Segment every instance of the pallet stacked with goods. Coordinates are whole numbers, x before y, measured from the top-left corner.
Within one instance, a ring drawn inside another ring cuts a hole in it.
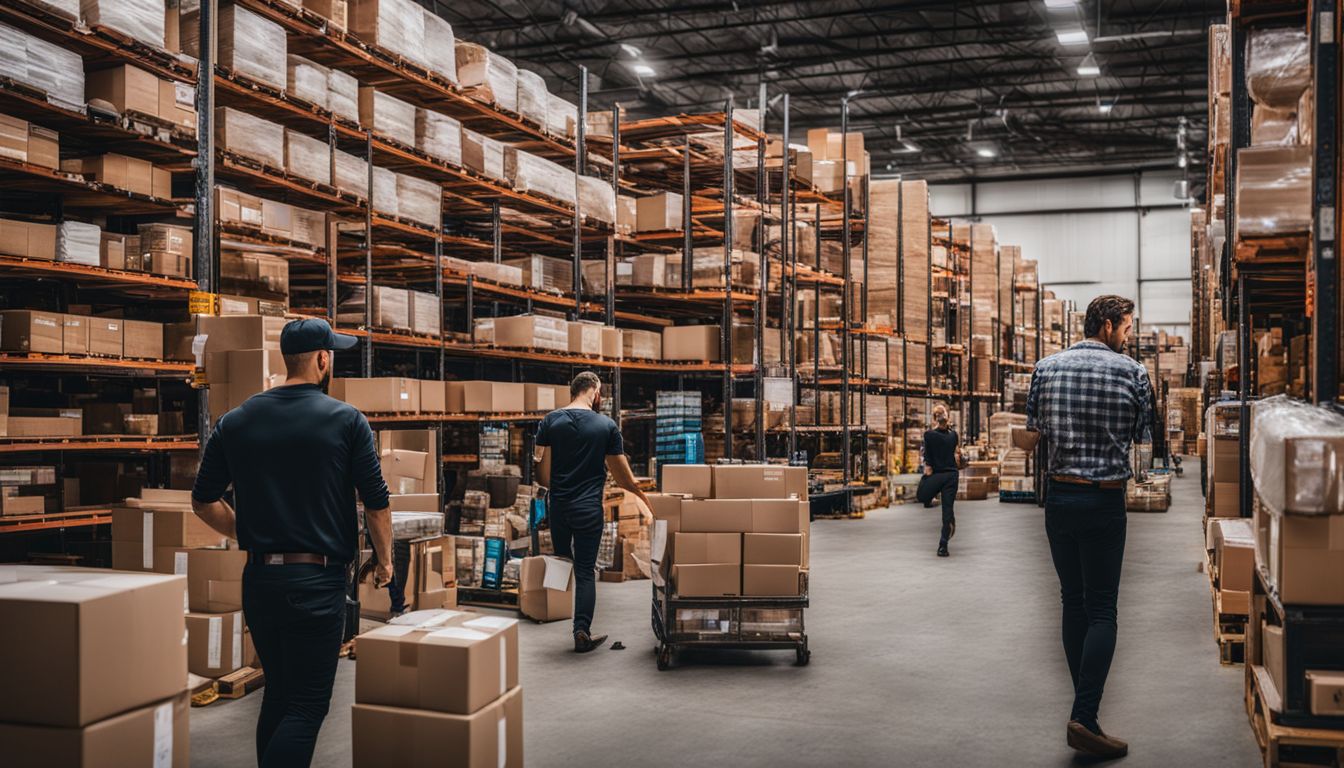
[[[1211,155],[1208,202],[1192,220],[1192,265],[1196,312],[1213,311],[1195,343],[1208,408],[1204,423],[1207,505],[1206,530],[1215,598],[1215,628],[1226,659],[1246,661],[1245,706],[1268,765],[1284,762],[1324,764],[1344,750],[1344,715],[1333,692],[1344,684],[1344,593],[1344,550],[1336,546],[1344,516],[1333,489],[1339,485],[1338,449],[1344,439],[1344,421],[1339,414],[1340,276],[1337,263],[1338,202],[1339,16],[1335,4],[1312,2],[1242,2],[1231,5],[1226,26],[1216,25],[1210,35]]]

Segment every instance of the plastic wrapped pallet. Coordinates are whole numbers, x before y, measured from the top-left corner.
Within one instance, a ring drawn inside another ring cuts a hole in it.
[[[575,192],[574,172],[552,161],[539,157],[510,145],[503,146],[504,175],[516,190],[537,193],[558,201],[573,204]]]
[[[524,118],[540,126],[547,126],[547,111],[549,107],[549,95],[544,78],[540,75],[532,71],[519,69],[516,74],[517,86],[517,111]]]
[[[373,189],[370,197],[372,206],[375,211],[385,215],[396,216],[400,215],[400,210],[397,192],[397,174],[390,170],[375,166],[373,170]]]
[[[462,125],[454,118],[429,110],[417,107],[415,119],[415,147],[422,152],[456,166],[462,166]]]
[[[995,228],[988,224],[973,224],[970,232],[971,253],[972,335],[994,336],[998,315],[997,262],[998,258]]]
[[[504,180],[504,149],[501,142],[463,127],[462,134],[462,163],[463,167],[491,179]]]
[[[416,109],[413,105],[370,87],[359,87],[359,121],[361,125],[384,137],[392,139],[408,146],[414,146],[416,137]]]
[[[331,184],[331,149],[328,143],[287,128],[284,131],[284,166],[287,173],[307,180],[325,184]]]
[[[1277,109],[1254,104],[1252,111],[1251,134],[1251,145],[1256,146],[1290,146],[1298,143],[1298,121],[1295,111]]]
[[[416,291],[408,291],[410,325],[413,332],[422,334],[435,335],[440,334],[442,313],[438,297],[434,294]]]
[[[433,227],[440,226],[440,200],[442,193],[440,185],[435,182],[404,174],[395,174],[397,212],[399,216]]]
[[[84,24],[90,28],[104,27],[132,38],[161,50],[165,48],[165,24],[166,18],[163,0],[80,0],[80,11]]]
[[[347,15],[350,32],[363,41],[399,55],[421,66],[426,66],[425,45],[425,13],[422,7],[411,0],[349,0]]]
[[[346,72],[336,69],[330,69],[328,80],[328,100],[327,107],[335,116],[355,123],[359,123],[359,84],[357,79]]]
[[[1311,515],[1344,514],[1344,417],[1327,409],[1281,395],[1253,402],[1250,454],[1251,473],[1256,492],[1266,508],[1276,515],[1290,514]]]
[[[1286,147],[1252,147],[1238,150],[1236,188],[1236,238],[1308,232],[1311,221],[1311,204],[1312,146],[1290,146]]]
[[[44,92],[49,102],[80,112],[85,112],[84,64],[80,55],[5,24],[0,24],[0,77],[10,78]]]
[[[614,224],[616,219],[616,210],[615,193],[610,183],[600,178],[589,176],[579,176],[579,198],[578,202],[580,213],[585,217],[609,224]]]
[[[368,165],[365,159],[340,150],[335,150],[335,176],[332,183],[338,190],[364,198],[368,198]]]
[[[1256,104],[1281,109],[1294,110],[1303,91],[1310,85],[1312,76],[1309,43],[1305,27],[1284,27],[1252,30],[1247,44],[1246,87],[1250,97]]]
[[[56,252],[56,261],[94,266],[100,266],[101,229],[97,225],[74,221],[63,221],[57,227]]]
[[[285,165],[285,130],[282,126],[251,114],[228,107],[221,107],[216,109],[216,140],[219,146],[226,151],[257,161],[276,169],[282,169]]]
[[[287,56],[286,79],[286,94],[292,98],[304,101],[325,109],[329,108],[329,81],[331,74],[331,69],[299,56],[291,54]]]
[[[900,247],[899,228],[901,221],[901,181],[897,179],[880,179],[870,182],[869,198],[870,212],[867,232],[869,261],[868,323],[874,327],[899,327],[898,304]]]
[[[287,37],[283,27],[242,7],[230,4],[220,7],[218,25],[218,63],[248,77],[282,90],[286,88],[286,65]],[[162,2],[159,2],[159,17],[163,17]]]
[[[34,4],[50,12],[72,21],[77,21],[80,16],[80,0],[29,0],[30,4]]]
[[[573,263],[567,259],[537,255],[526,257],[507,259],[502,263],[520,268],[525,286],[535,289],[553,292],[570,292],[573,288]],[[604,268],[605,264],[600,261],[584,263],[585,269],[591,264]]]
[[[373,286],[372,323],[373,327],[411,330],[409,308],[409,294],[407,290],[383,286]],[[362,325],[365,321],[365,290],[363,286],[356,286],[346,300],[341,302],[337,311],[338,322]]]
[[[457,40],[455,50],[459,84],[475,98],[511,112],[517,112],[517,70],[514,64],[506,58],[493,53],[483,46]]]
[[[449,22],[426,8],[423,18],[425,63],[427,69],[440,75],[451,83],[458,84],[457,69],[455,59],[455,38],[453,30]]]
[[[563,137],[572,137],[576,134],[577,112],[577,106],[552,92],[548,97],[547,113],[546,120],[547,132],[554,136]]]

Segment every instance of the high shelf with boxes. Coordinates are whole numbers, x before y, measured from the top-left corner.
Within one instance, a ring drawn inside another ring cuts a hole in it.
[[[190,168],[194,155],[194,112],[182,106],[176,94],[189,89],[194,67],[163,50],[163,40],[145,42],[96,24],[79,28],[77,9],[11,2],[0,9],[0,26],[8,42],[0,59],[0,172],[4,188],[0,198],[0,438],[0,534],[50,532],[60,537],[60,546],[101,564],[96,526],[108,523],[110,504],[147,486],[190,483],[197,440],[185,421],[191,393],[184,383],[192,368],[165,350],[165,323],[185,318],[191,288],[191,204],[173,190],[174,174]],[[37,542],[28,538],[0,544],[6,555],[20,556]]]

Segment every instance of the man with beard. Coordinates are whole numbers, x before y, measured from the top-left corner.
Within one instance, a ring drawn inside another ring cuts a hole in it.
[[[1122,353],[1133,323],[1134,302],[1121,296],[1108,295],[1095,298],[1086,309],[1085,340],[1038,362],[1033,373],[1027,404],[1027,430],[1047,439],[1046,462],[1048,482],[1044,519],[1052,557],[1061,587],[1063,644],[1076,695],[1066,733],[1068,746],[1098,758],[1117,758],[1127,754],[1127,743],[1104,733],[1098,722],[1099,705],[1116,646],[1118,593],[1126,536],[1125,484],[1132,475],[1130,445],[1151,442],[1152,391],[1145,367]]]
[[[325,395],[331,377],[334,351],[354,347],[356,338],[334,333],[325,320],[307,319],[290,322],[283,328],[280,344],[288,374],[284,385],[259,393],[221,417],[207,443],[192,493],[192,510],[216,531],[235,539],[249,555],[243,576],[243,609],[267,682],[256,730],[256,753],[259,766],[308,766],[316,740],[329,706],[343,626],[347,567],[359,550],[355,495],[360,495],[377,558],[376,584],[383,586],[391,580],[391,522],[388,494],[369,422],[356,408]],[[221,500],[229,486],[233,488],[234,508]]]

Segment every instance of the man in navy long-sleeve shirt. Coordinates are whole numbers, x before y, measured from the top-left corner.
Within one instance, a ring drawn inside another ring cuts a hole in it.
[[[249,557],[243,576],[243,609],[267,682],[255,735],[259,766],[307,766],[310,762],[317,735],[329,707],[343,627],[347,567],[359,552],[356,492],[362,501],[378,561],[376,582],[380,587],[391,580],[391,522],[387,490],[369,422],[356,408],[327,396],[334,350],[351,348],[357,339],[335,333],[323,319],[291,321],[282,331],[281,344],[288,376],[284,385],[255,395],[220,418],[205,448],[192,494],[192,508],[210,527],[236,540]],[[221,499],[231,485],[235,496],[233,509]]]

